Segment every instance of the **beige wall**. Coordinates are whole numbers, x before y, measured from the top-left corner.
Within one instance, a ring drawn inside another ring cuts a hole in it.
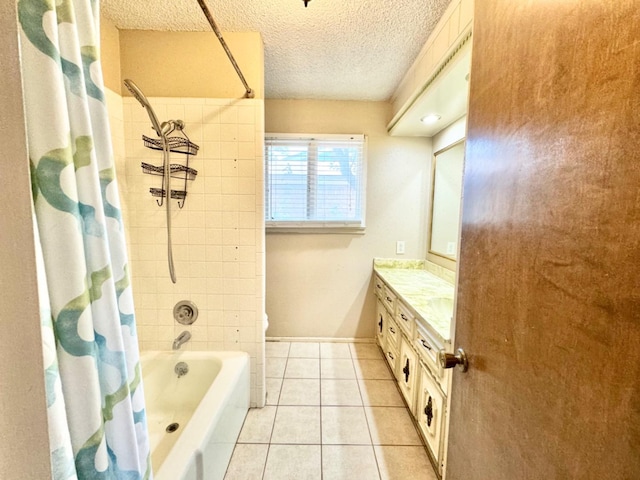
[[[100,20],[100,40],[101,44],[100,53],[100,58],[102,67],[104,83],[106,87],[117,93],[121,93],[122,84],[120,70],[121,70],[120,57],[120,49],[119,30],[103,15]]]
[[[267,234],[266,251],[267,312],[271,321],[267,336],[358,338],[374,338],[375,305],[370,285],[373,257],[426,258],[426,229],[430,178],[431,140],[422,138],[389,137],[385,128],[391,113],[391,105],[385,102],[361,102],[294,100],[265,100],[265,131],[271,133],[363,133],[368,136],[366,234]],[[406,254],[402,256],[394,254],[397,239],[406,241]]]
[[[185,97],[242,98],[245,93],[244,87],[214,33],[210,32],[168,32],[121,30],[119,35],[121,58],[121,77],[133,79],[147,96],[164,97],[178,96]],[[258,32],[224,32],[223,36],[251,88],[255,91],[255,98],[264,98],[264,60],[262,39]],[[130,95],[124,88],[123,94]]]
[[[0,216],[0,262],[3,272],[0,276],[0,317],[3,330],[0,340],[0,360],[3,366],[0,378],[0,479],[17,478],[50,478],[51,472],[47,426],[39,305],[37,292],[31,205],[29,168],[19,60],[16,2],[1,2],[0,7],[0,33],[3,47],[0,51],[0,105],[0,119],[4,125],[11,125],[11,134],[4,139],[2,151],[3,161],[2,186],[3,212]]]

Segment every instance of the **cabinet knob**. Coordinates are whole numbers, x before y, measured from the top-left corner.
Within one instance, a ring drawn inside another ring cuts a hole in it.
[[[427,418],[427,426],[430,427],[433,419],[433,405],[432,398],[433,397],[429,396],[427,404],[425,407],[424,412]]]
[[[410,366],[409,359],[407,359],[406,362],[406,364],[402,370],[405,376],[405,383],[408,383],[409,378],[410,374]]]
[[[441,366],[445,369],[452,368],[458,365],[461,366],[462,373],[468,371],[468,360],[466,354],[462,348],[458,348],[455,354],[448,353],[443,349],[439,350],[438,355],[438,359]]]

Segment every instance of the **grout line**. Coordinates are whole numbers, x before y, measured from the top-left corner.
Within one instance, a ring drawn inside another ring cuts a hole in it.
[[[323,435],[322,426],[322,390],[322,361],[319,357],[318,362],[319,388],[319,400],[320,432],[320,468],[321,480],[325,479],[324,478],[323,452],[323,440],[322,433]],[[320,358],[321,350],[320,346],[318,346],[319,350],[318,353]]]
[[[263,480],[266,473],[266,468],[267,464],[272,443],[271,443],[277,417],[279,407],[280,397],[282,389],[284,382],[284,377],[286,370],[288,362],[288,356],[286,357],[284,369],[282,373],[282,382],[280,387],[280,391],[278,395],[278,400],[275,406],[275,412],[270,434],[269,439],[267,450],[267,454],[264,461],[262,479]]]
[[[362,393],[362,389],[360,383],[360,379],[357,378],[356,381],[360,395],[363,410],[365,417],[365,421],[367,425],[370,440],[371,444],[370,446],[372,450],[377,472],[378,472],[378,478],[381,479],[382,475],[380,470],[380,466],[377,458],[375,446],[373,441],[373,437],[371,432],[371,428],[369,420],[364,403],[364,398]],[[352,361],[355,372],[355,360],[353,357],[353,351],[352,354]]]

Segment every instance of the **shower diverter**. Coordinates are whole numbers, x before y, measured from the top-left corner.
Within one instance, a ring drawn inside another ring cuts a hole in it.
[[[174,319],[179,323],[185,325],[190,325],[194,323],[198,316],[198,309],[196,305],[192,302],[187,300],[179,301],[174,307],[173,312]]]

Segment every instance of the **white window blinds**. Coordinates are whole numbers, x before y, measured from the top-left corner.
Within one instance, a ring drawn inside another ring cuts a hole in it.
[[[365,135],[301,135],[267,134],[265,140],[265,218],[268,227],[364,227],[365,177]]]

